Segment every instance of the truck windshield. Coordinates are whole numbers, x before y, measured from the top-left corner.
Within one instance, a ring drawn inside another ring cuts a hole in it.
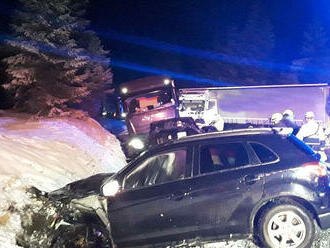
[[[205,101],[201,100],[184,100],[182,103],[182,110],[185,111],[196,111],[200,112],[204,111]]]
[[[208,110],[212,110],[216,108],[216,102],[217,104],[216,100],[211,100],[210,102],[209,100],[208,106]]]
[[[172,94],[170,89],[161,89],[163,90],[159,90],[151,92],[136,96],[130,97],[125,101],[125,103],[127,107],[129,113],[133,113],[146,112],[146,111],[158,108],[164,105],[165,104],[170,103],[172,98]]]

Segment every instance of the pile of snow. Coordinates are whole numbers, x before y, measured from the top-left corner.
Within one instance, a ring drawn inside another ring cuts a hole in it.
[[[87,177],[97,173],[106,172],[116,172],[125,165],[125,157],[121,149],[119,141],[112,135],[102,128],[98,123],[91,119],[79,120],[66,118],[60,119],[29,120],[25,118],[11,117],[0,117],[0,247],[15,247],[15,234],[21,229],[19,215],[16,213],[23,209],[25,205],[30,203],[31,200],[28,196],[25,191],[27,187],[32,186],[44,191],[49,191],[57,189],[73,181]]]

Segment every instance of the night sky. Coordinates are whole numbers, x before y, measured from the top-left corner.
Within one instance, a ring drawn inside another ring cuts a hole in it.
[[[182,46],[207,51],[212,51],[212,40],[223,35],[230,24],[244,25],[246,15],[255,1],[251,0],[229,0],[225,1],[217,0],[169,0],[165,1],[131,0],[93,0],[88,14],[92,22],[93,27],[98,30],[104,41],[105,47],[110,50],[114,61],[123,61],[146,66],[150,66],[175,71],[176,67],[175,60],[180,59],[179,55],[172,52],[163,52],[156,49],[149,49],[144,46],[131,44],[122,37],[113,39],[113,32],[122,35],[131,35]],[[306,28],[313,20],[317,20],[325,24],[330,23],[329,11],[330,3],[325,0],[268,0],[262,1],[265,5],[265,15],[269,16],[274,29],[275,39],[275,48],[272,60],[283,63],[287,63],[301,56],[299,51],[303,37],[303,33]],[[144,75],[135,71],[113,67],[116,82],[123,81]],[[195,60],[194,56],[188,59]],[[191,73],[188,68],[187,74]]]
[[[212,51],[214,41],[224,39],[229,26],[234,24],[238,27],[245,24],[246,16],[254,2],[264,3],[264,14],[269,16],[274,29],[275,39],[275,47],[272,60],[276,62],[287,63],[301,56],[300,50],[304,29],[314,20],[318,20],[327,27],[330,22],[330,4],[328,0],[231,0],[169,0],[163,1],[141,0],[90,0],[90,5],[86,17],[91,20],[91,26],[100,36],[106,49],[111,51],[111,56],[113,64],[114,79],[116,83],[140,77],[149,74],[142,72],[145,67],[187,74],[192,74],[191,68],[187,65],[182,66],[182,60],[195,61],[196,57],[176,52],[150,48],[150,42],[161,42],[204,51]],[[6,29],[10,14],[12,10],[12,0],[0,0],[0,28],[2,32]],[[135,64],[142,67],[141,71],[122,68],[123,63]]]

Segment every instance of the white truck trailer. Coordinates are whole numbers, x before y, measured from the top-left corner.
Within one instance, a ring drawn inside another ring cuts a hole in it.
[[[277,85],[251,86],[226,87],[194,88],[179,89],[180,108],[179,115],[187,117],[193,117],[195,120],[200,118],[207,119],[206,123],[216,123],[219,119],[223,119],[224,123],[224,129],[229,129],[253,126],[269,126],[272,114],[278,112],[282,114],[284,110],[289,109],[293,111],[295,115],[295,121],[300,126],[303,122],[306,111],[313,111],[317,120],[320,122],[323,127],[327,127],[329,121],[328,108],[329,85],[324,83],[316,84]],[[215,114],[209,114],[210,112]]]

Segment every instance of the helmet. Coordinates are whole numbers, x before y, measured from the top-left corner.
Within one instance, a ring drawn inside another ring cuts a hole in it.
[[[281,113],[274,113],[271,117],[271,122],[276,124],[280,122],[283,117]]]
[[[290,119],[293,119],[294,118],[294,114],[292,110],[291,109],[287,109],[283,112],[283,116],[285,116]]]
[[[315,116],[315,114],[311,111],[309,111],[305,113],[305,118],[314,118]]]

